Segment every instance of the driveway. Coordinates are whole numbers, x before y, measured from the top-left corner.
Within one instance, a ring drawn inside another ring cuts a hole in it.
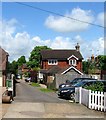
[[[26,82],[24,80],[20,80],[19,83],[16,84],[16,97],[14,98],[15,100],[15,102],[39,102],[54,103],[67,103],[68,101],[67,100],[59,99],[57,94],[55,92],[45,93],[41,91],[40,91],[38,87],[34,87],[30,85]]]

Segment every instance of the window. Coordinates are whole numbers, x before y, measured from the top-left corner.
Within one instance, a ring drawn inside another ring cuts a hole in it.
[[[58,63],[58,61],[56,60],[48,60],[48,65],[57,65]]]
[[[72,59],[70,60],[69,61],[69,65],[73,65],[76,66],[76,60]]]

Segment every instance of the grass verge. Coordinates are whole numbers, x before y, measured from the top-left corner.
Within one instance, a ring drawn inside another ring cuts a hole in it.
[[[39,89],[43,92],[54,92],[54,90],[49,89],[45,88],[41,88]]]
[[[33,82],[32,81],[31,86],[35,87],[39,87],[41,86],[37,83]]]

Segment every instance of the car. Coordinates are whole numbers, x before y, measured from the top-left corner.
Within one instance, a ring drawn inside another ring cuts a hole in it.
[[[59,85],[59,89],[65,87],[70,87],[74,84],[84,80],[96,80],[98,79],[90,78],[76,78],[72,80],[66,80],[66,83],[63,83]]]
[[[31,82],[31,78],[29,77],[27,78],[25,78],[26,83],[27,82]]]
[[[67,99],[73,99],[75,96],[75,88],[78,87],[83,87],[83,88],[87,86],[89,86],[96,83],[97,82],[102,82],[104,85],[104,93],[106,90],[106,80],[84,80],[79,82],[75,84],[74,84],[70,87],[64,87],[58,90],[58,96],[62,98],[67,98],[65,99],[69,98]]]

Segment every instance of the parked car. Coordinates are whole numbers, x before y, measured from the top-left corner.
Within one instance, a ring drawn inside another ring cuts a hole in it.
[[[84,80],[96,80],[98,79],[90,78],[76,78],[72,80],[67,80],[66,83],[63,83],[59,85],[59,89],[65,87],[70,87],[74,84]]]
[[[75,84],[74,84],[70,87],[64,87],[59,89],[58,92],[58,96],[64,98],[73,99],[75,96],[75,88],[78,87],[83,87],[83,88],[87,86],[89,86],[96,83],[97,82],[102,82],[104,85],[104,93],[106,90],[106,80],[84,80],[79,82]]]
[[[27,78],[25,78],[26,83],[27,82],[31,82],[31,78],[29,77]]]

